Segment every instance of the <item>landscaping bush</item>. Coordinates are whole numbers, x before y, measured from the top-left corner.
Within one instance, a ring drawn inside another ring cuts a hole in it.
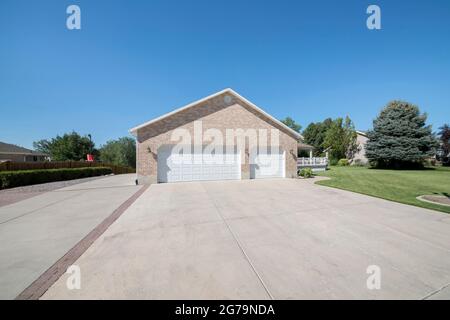
[[[38,170],[63,169],[84,168],[107,167],[111,168],[113,174],[121,174],[136,173],[135,169],[131,167],[121,166],[116,165],[108,163],[100,162],[74,161],[55,161],[33,162],[18,162],[6,161],[0,163],[0,171],[15,171]]]
[[[338,161],[338,160],[334,158],[330,158],[329,160],[329,164],[330,166],[334,166],[337,165]]]
[[[343,158],[345,159],[340,159],[337,163],[338,166],[348,166],[349,164],[349,163],[348,159]]]
[[[368,166],[368,164],[364,162],[360,159],[355,159],[351,164],[352,166],[359,167],[364,167]]]
[[[437,162],[436,159],[432,158],[430,158],[425,160],[424,160],[423,164],[427,167],[432,167],[436,166]]]
[[[313,176],[313,172],[311,168],[304,168],[302,169],[298,172],[299,177],[300,176],[306,178],[311,178]]]
[[[58,181],[70,180],[103,175],[111,174],[112,172],[111,168],[105,167],[92,167],[88,168],[55,169],[39,170],[8,171],[0,172],[0,189],[10,188],[29,185],[44,183]]]

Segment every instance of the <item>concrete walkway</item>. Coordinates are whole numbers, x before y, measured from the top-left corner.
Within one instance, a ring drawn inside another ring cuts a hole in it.
[[[26,288],[53,264],[126,200],[140,189],[134,185],[135,174],[106,177],[41,194],[37,196],[12,204],[0,207],[0,299],[13,299]]]
[[[179,183],[173,184],[153,185],[75,262],[81,269],[81,290],[67,290],[65,274],[44,294],[43,299],[96,299],[101,298],[128,299],[317,299],[399,299],[450,298],[450,215],[313,184],[313,180],[279,179],[275,180]],[[381,289],[368,290],[368,267],[376,265],[381,272]]]

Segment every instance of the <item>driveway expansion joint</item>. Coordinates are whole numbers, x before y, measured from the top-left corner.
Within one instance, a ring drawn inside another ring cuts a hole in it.
[[[201,184],[212,201],[214,206],[223,222],[226,226],[236,243],[239,248],[255,274],[269,297],[271,300],[275,300],[275,299],[269,290],[267,286],[263,280],[261,276],[252,262],[250,258],[247,254],[245,250],[237,237],[226,220],[221,213],[220,209],[217,204],[213,197],[212,198],[207,188],[202,184]]]
[[[421,300],[426,300],[435,295],[441,292],[450,286],[450,283],[447,283],[447,284],[436,290],[432,292],[421,298]]]

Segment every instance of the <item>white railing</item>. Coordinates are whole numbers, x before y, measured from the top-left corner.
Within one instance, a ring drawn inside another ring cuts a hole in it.
[[[312,158],[306,157],[302,157],[297,159],[297,166],[326,166],[328,163],[328,158],[324,157],[310,157]]]

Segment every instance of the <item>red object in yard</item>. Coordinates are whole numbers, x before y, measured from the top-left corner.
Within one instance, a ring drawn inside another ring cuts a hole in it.
[[[87,154],[87,161],[89,162],[93,162],[94,160],[94,156],[91,154]]]

